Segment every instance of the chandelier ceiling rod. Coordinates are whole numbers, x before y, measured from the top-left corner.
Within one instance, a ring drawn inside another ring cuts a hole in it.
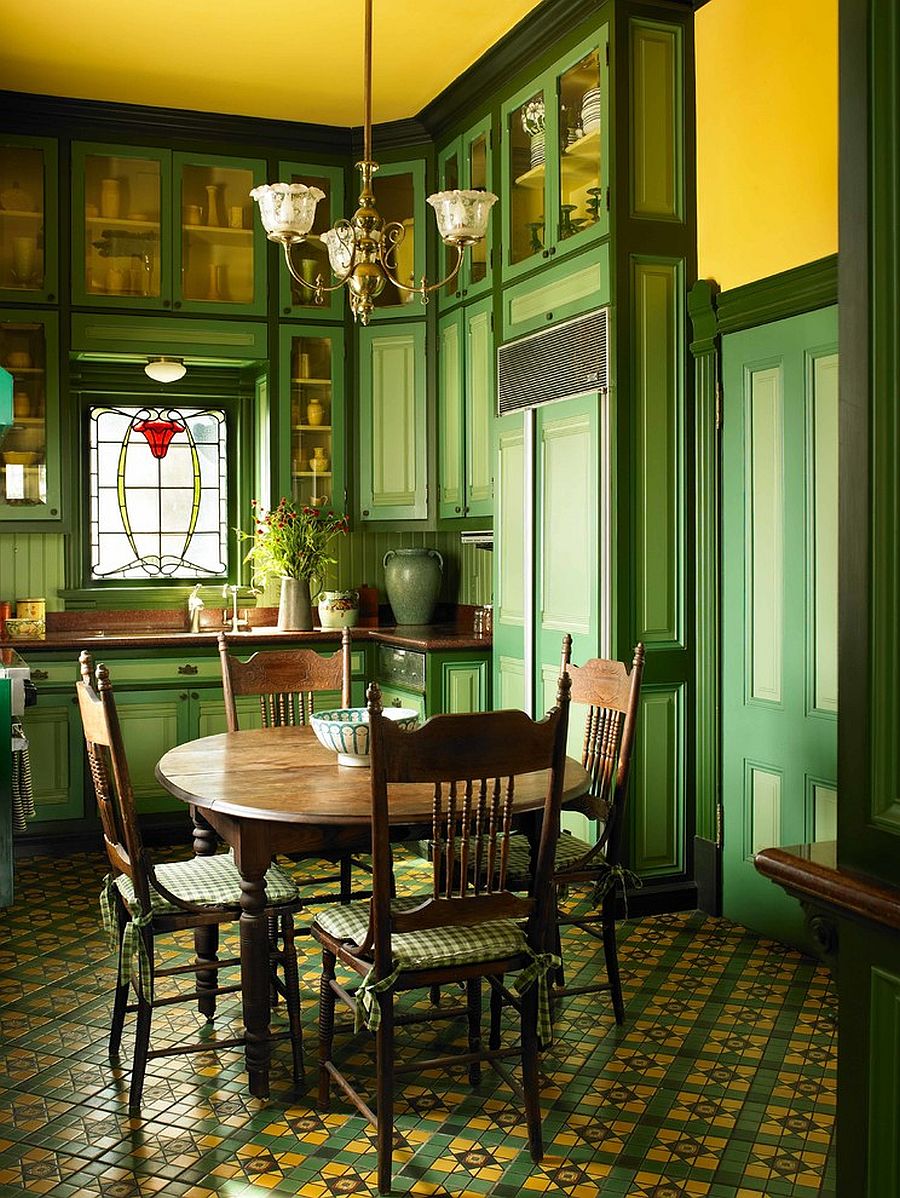
[[[364,80],[364,147],[363,156],[366,161],[372,161],[372,64],[373,42],[373,0],[365,0],[365,57]]]

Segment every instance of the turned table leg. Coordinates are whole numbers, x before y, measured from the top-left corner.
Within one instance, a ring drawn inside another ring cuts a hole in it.
[[[269,953],[267,921],[264,913],[266,904],[265,873],[271,861],[271,852],[262,829],[251,825],[243,828],[235,848],[236,863],[241,876],[241,915],[239,923],[243,1014],[247,1042],[245,1049],[250,1091],[255,1097],[264,1098],[269,1096],[269,1067],[271,1055],[271,1044],[269,1040]]]
[[[209,1020],[214,1018],[216,1006],[216,991],[218,984],[218,970],[214,968],[197,968],[198,1011]],[[217,923],[194,928],[194,946],[197,962],[203,964],[214,964],[217,960],[219,929]],[[196,856],[213,856],[216,850],[218,838],[197,807],[190,807],[193,824],[193,847]]]

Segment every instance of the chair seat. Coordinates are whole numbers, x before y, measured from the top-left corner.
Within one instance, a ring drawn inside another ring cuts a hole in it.
[[[160,864],[155,867],[156,876],[166,888],[183,900],[216,908],[240,908],[240,877],[232,852],[222,854],[196,857],[180,862]],[[278,864],[273,864],[266,873],[267,906],[275,906],[296,901],[300,895],[293,880]],[[114,881],[128,909],[133,915],[139,913],[139,904],[130,878],[122,874]],[[178,913],[180,909],[150,886],[151,911],[153,915]]]
[[[393,935],[391,948],[394,959],[407,970],[424,970],[466,965],[512,957],[528,952],[524,934],[513,920],[499,920],[469,927],[442,927]],[[318,915],[313,926],[338,941],[359,944],[365,938],[369,921],[370,903],[358,903],[332,908]],[[399,913],[421,905],[426,896],[412,896],[392,901],[392,910]]]
[[[507,872],[507,882],[511,888],[530,876],[530,847],[527,839],[522,833],[514,833],[510,836]],[[558,839],[555,857],[555,867],[557,872],[562,872],[571,867],[594,848],[593,844],[567,833],[561,833]],[[427,840],[419,840],[416,845],[417,854],[430,861],[432,850],[432,842]],[[470,861],[474,861],[474,841],[470,853]],[[597,861],[604,860],[601,854]]]

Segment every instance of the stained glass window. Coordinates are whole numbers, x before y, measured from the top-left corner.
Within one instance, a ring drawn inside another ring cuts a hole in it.
[[[91,576],[96,579],[170,579],[220,577],[227,573],[227,451],[225,411],[212,408],[152,406],[99,406],[90,408],[90,506]]]

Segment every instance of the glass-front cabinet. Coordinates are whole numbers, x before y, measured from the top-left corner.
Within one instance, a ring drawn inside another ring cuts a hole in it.
[[[347,215],[344,199],[344,174],[342,168],[281,162],[277,177],[283,181],[317,187],[325,194],[318,203],[311,233],[307,240],[292,250],[292,263],[305,281],[314,284],[319,273],[325,286],[332,286],[335,282],[329,261],[327,248],[320,235],[331,228],[335,220]],[[313,289],[294,280],[284,264],[279,262],[281,311],[284,316],[299,316],[308,319],[329,318],[342,319],[347,301],[344,287],[324,293],[322,305],[316,305]]]
[[[588,240],[608,232],[608,108],[607,27],[511,99],[503,106],[503,178],[500,197],[503,209],[503,274],[507,279],[532,268],[544,259],[582,247]]]
[[[57,152],[55,141],[48,139],[30,139],[4,135],[0,139],[0,300],[12,302],[55,302],[57,294]]]
[[[265,313],[265,237],[254,218],[249,192],[265,176],[265,163],[174,153],[169,150],[75,143],[72,154],[73,188],[73,303],[82,305],[261,315]]]
[[[58,330],[56,314],[34,310],[1,310],[0,315],[0,363],[13,376],[13,424],[0,439],[0,521],[58,520],[60,512],[59,415],[58,392]]]
[[[175,195],[175,217],[181,235],[175,238],[175,295],[173,307],[191,311],[228,311],[264,315],[266,308],[265,281],[265,235],[248,193],[265,179],[265,162],[180,154],[174,155]]]
[[[406,282],[419,284],[425,272],[425,238],[422,234],[425,228],[425,165],[422,160],[381,165],[372,180],[377,207],[385,222],[400,222],[405,233],[394,250],[391,260],[394,275],[400,286],[387,282],[374,303],[373,319],[389,317],[408,319],[412,315],[421,315],[421,300],[410,290],[401,285]]]
[[[298,325],[293,327],[282,326],[280,363],[283,394],[280,436],[282,473],[282,495],[290,494],[298,505],[346,511],[347,501],[344,472],[344,329]]]
[[[493,174],[491,117],[487,117],[445,148],[438,158],[439,190],[465,189],[496,191]],[[499,214],[490,221],[487,238],[467,249],[460,270],[453,282],[440,291],[440,304],[443,309],[462,299],[473,298],[489,290],[492,278],[492,250],[493,230]],[[457,257],[455,250],[442,245],[440,262],[443,278],[452,269]]]

